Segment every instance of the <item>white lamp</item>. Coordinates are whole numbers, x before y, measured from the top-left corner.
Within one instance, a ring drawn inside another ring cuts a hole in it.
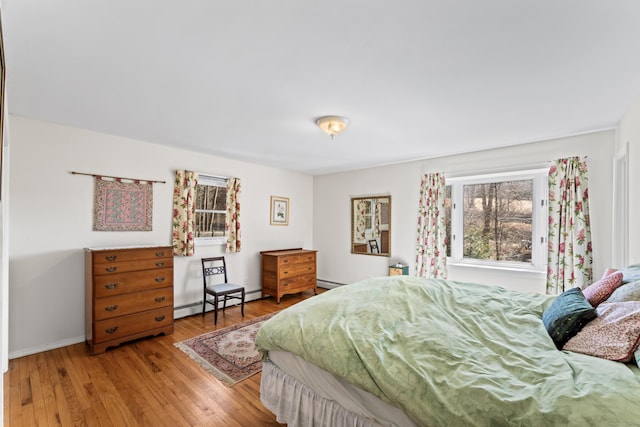
[[[334,136],[339,134],[346,128],[349,123],[348,119],[338,116],[324,116],[316,119],[316,124],[325,132],[330,135],[333,141]]]

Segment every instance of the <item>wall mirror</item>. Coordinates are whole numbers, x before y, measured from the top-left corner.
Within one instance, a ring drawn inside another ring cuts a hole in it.
[[[390,257],[391,213],[391,195],[381,195],[379,196],[357,197],[351,197],[351,253],[358,254],[381,256]]]

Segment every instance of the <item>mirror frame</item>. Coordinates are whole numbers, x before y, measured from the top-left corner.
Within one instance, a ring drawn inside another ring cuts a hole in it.
[[[391,217],[392,210],[391,199],[391,195],[370,195],[372,196],[351,197],[350,201],[351,205],[351,254],[391,257]],[[370,246],[371,244],[367,241],[356,241],[356,203],[360,201],[373,201],[377,199],[387,199],[388,203],[388,222],[386,230],[381,228],[381,234],[378,248],[379,248],[380,253],[373,253]],[[381,252],[384,247],[388,248],[386,252]],[[386,243],[381,239],[386,235]]]

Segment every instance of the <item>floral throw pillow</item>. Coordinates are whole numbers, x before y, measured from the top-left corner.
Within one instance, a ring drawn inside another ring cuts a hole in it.
[[[596,307],[603,302],[622,284],[623,274],[619,272],[615,272],[590,285],[582,291],[585,297],[593,307]]]
[[[598,317],[590,322],[573,337],[566,342],[562,349],[615,361],[626,362],[632,360],[640,342],[640,300],[615,303],[603,303],[596,310]]]

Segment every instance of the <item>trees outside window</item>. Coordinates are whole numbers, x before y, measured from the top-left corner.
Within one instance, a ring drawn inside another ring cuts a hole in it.
[[[546,170],[452,179],[447,180],[447,198],[445,206],[449,215],[447,226],[448,255],[453,262],[499,265],[512,264],[519,267],[537,269],[544,269],[546,229]]]
[[[197,242],[201,244],[222,244],[226,243],[226,233],[225,228],[226,210],[227,188],[226,179],[209,176],[201,174],[198,180],[198,184],[196,188],[195,219],[195,237]]]

